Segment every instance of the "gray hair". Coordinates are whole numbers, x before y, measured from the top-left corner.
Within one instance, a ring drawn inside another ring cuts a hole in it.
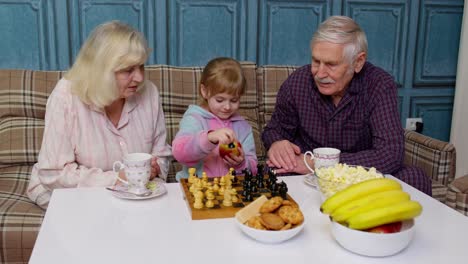
[[[311,47],[318,42],[329,42],[339,44],[347,44],[344,49],[344,56],[351,64],[355,59],[359,52],[363,52],[367,53],[367,41],[365,33],[353,19],[345,16],[331,16],[321,24],[313,36],[311,42]]]

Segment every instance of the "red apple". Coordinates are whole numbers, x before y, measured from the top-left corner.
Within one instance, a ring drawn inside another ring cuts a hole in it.
[[[220,144],[219,147],[219,153],[222,158],[223,158],[227,155],[236,156],[240,155],[240,153],[239,149],[243,147],[241,145],[239,141],[235,141],[228,144]]]
[[[396,222],[378,226],[367,230],[368,232],[377,233],[395,233],[400,231],[402,227],[402,222],[400,221],[401,222]]]

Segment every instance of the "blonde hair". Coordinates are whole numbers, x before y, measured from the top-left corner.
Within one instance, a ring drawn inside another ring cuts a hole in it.
[[[82,47],[71,69],[65,74],[65,78],[72,82],[72,92],[80,98],[84,103],[101,108],[109,105],[119,97],[119,92],[115,77],[116,72],[134,65],[139,65],[144,64],[147,59],[150,52],[146,40],[142,34],[128,25],[118,21],[111,21],[100,25],[94,29]]]
[[[245,93],[246,87],[246,81],[240,64],[235,59],[224,57],[219,57],[208,62],[202,73],[199,87],[199,91],[201,94],[201,87],[204,86],[209,97],[210,97],[219,93],[227,93],[239,97]],[[203,107],[207,105],[207,99],[200,97],[200,103]]]
[[[311,43],[312,48],[315,43],[324,41],[339,44],[347,44],[344,49],[344,57],[351,63],[353,63],[358,53],[363,52],[367,53],[368,45],[366,36],[364,32],[354,20],[345,16],[331,16],[321,24],[313,36]]]

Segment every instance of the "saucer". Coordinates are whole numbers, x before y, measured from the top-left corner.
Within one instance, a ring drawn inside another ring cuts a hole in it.
[[[158,178],[156,178],[152,180],[146,185],[148,189],[152,192],[150,195],[144,197],[138,196],[134,194],[128,193],[112,192],[112,195],[119,198],[123,199],[136,200],[140,200],[149,199],[160,196],[166,193],[167,191],[165,187],[165,182]],[[113,188],[117,190],[128,192],[129,190],[127,185],[119,185]]]
[[[308,174],[304,176],[304,183],[308,185],[316,188],[317,186],[316,176],[313,174]]]

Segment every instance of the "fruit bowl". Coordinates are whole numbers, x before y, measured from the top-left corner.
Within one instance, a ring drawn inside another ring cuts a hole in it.
[[[290,229],[286,230],[277,231],[267,230],[261,230],[250,227],[244,224],[237,218],[235,218],[235,222],[236,222],[238,226],[242,231],[244,233],[251,238],[260,242],[273,244],[274,243],[280,243],[290,239],[297,235],[303,229],[305,224],[305,220],[300,224]]]
[[[315,170],[316,179],[318,187],[321,193],[322,199],[324,200],[339,191],[344,189],[353,184],[361,182],[365,180],[377,178],[384,178],[384,175],[378,171],[374,168],[368,168],[360,166],[350,165],[340,163],[332,167],[324,168],[320,168]]]
[[[351,229],[337,222],[331,221],[331,231],[334,238],[341,246],[350,251],[362,255],[376,257],[381,257],[393,255],[405,249],[410,243],[414,235],[415,224],[414,219],[403,221],[402,226],[400,231],[395,233],[375,233]]]

